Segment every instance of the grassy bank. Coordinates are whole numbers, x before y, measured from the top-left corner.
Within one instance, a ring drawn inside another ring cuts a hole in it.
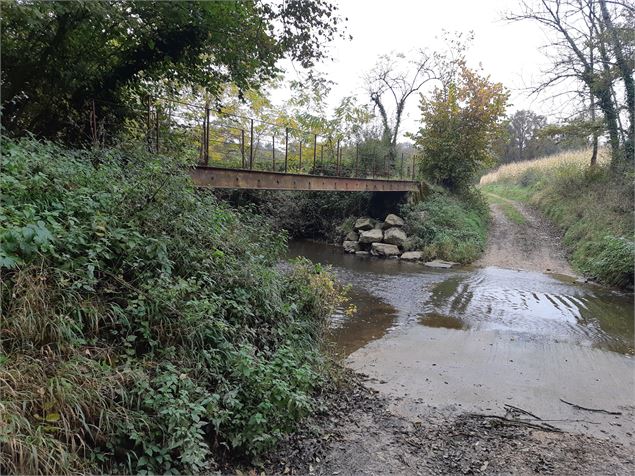
[[[407,244],[407,249],[423,251],[425,259],[441,259],[463,263],[468,263],[477,259],[485,249],[489,217],[489,211],[486,203],[481,194],[476,190],[464,195],[452,194],[441,189],[432,189],[430,194],[418,203],[405,205],[401,209],[401,213],[407,224],[406,233],[412,237]]]
[[[623,287],[632,287],[635,252],[633,209],[634,203],[633,173],[617,175],[609,171],[607,154],[601,154],[599,165],[592,169],[588,166],[590,151],[582,150],[525,162],[504,165],[481,179],[481,190],[509,199],[523,201],[535,206],[563,230],[563,240],[569,251],[571,264],[581,273],[606,284]]]
[[[321,331],[338,294],[328,275],[307,262],[298,262],[290,273],[278,271],[276,263],[285,246],[285,235],[272,231],[260,217],[228,208],[208,193],[194,190],[180,163],[168,158],[114,150],[97,152],[68,150],[28,140],[20,142],[3,141],[1,184],[0,237],[2,351],[0,355],[0,467],[1,473],[54,474],[79,473],[196,473],[213,469],[229,458],[257,458],[319,404],[314,397],[329,368],[320,350]]]

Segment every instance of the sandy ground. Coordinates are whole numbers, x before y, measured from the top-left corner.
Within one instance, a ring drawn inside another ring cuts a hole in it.
[[[481,267],[490,266],[495,266],[503,268],[545,272],[575,276],[566,259],[564,250],[560,243],[560,236],[558,230],[534,211],[519,203],[496,196],[498,199],[506,201],[516,208],[523,216],[527,222],[521,224],[517,224],[506,217],[500,205],[494,203],[490,205],[492,221],[490,227],[490,233],[486,250],[483,257],[473,264]]]

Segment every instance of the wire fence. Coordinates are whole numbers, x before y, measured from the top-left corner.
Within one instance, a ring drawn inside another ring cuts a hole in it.
[[[93,100],[90,118],[90,128],[94,143],[104,142],[110,126],[108,117],[100,115],[99,103],[107,104],[110,112],[118,109],[136,112],[136,119],[127,119],[125,124],[126,140],[136,144],[143,143],[148,150],[158,153],[187,155],[197,162],[198,166],[242,169],[247,170],[357,178],[414,179],[416,175],[416,157],[405,158],[403,154],[393,158],[376,146],[368,143],[356,143],[351,140],[302,130],[253,118],[211,109],[209,104],[199,105],[166,98],[147,98],[144,108]]]

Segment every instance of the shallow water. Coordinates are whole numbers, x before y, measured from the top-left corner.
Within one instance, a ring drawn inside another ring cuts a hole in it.
[[[518,406],[552,422],[563,429],[616,440],[635,447],[635,380],[633,296],[597,286],[579,284],[571,277],[496,268],[429,269],[420,264],[345,255],[340,247],[311,242],[297,242],[290,245],[290,256],[304,256],[316,262],[331,265],[339,280],[351,285],[350,301],[333,315],[330,337],[335,348],[350,367],[370,377],[369,385],[390,398],[392,411],[423,422],[431,412],[475,412],[505,414],[505,403]],[[579,410],[564,401],[592,408],[619,410],[620,416]],[[350,304],[357,306],[357,313],[346,312]]]
[[[290,256],[305,256],[313,261],[331,265],[339,280],[352,286],[350,294],[351,302],[358,308],[355,314],[347,315],[345,306],[338,310],[333,318],[332,340],[341,354],[347,355],[375,340],[395,332],[403,331],[410,326],[467,330],[471,332],[492,331],[511,336],[519,340],[542,342],[564,342],[628,354],[635,353],[634,339],[633,296],[597,286],[576,283],[574,278],[533,272],[510,270],[492,267],[468,269],[429,269],[420,264],[347,255],[338,247],[315,242],[303,241],[290,243]]]

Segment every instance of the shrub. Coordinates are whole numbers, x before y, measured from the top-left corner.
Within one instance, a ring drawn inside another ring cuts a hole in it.
[[[436,190],[422,202],[403,206],[401,210],[407,224],[407,233],[412,236],[408,248],[422,250],[427,260],[437,258],[464,263],[475,261],[484,250],[487,238],[487,229],[489,210],[485,201],[478,192],[460,195],[451,194],[441,190]]]
[[[286,239],[256,216],[227,208],[209,193],[193,189],[182,163],[168,158],[112,150],[97,152],[66,150],[54,145],[25,140],[3,143],[2,199],[0,234],[2,353],[0,357],[0,471],[13,473],[140,472],[156,473],[205,471],[225,456],[257,457],[315,406],[314,391],[321,383],[325,365],[319,346],[323,322],[338,294],[325,270],[306,261],[298,262],[293,272],[282,272],[275,266]]]

